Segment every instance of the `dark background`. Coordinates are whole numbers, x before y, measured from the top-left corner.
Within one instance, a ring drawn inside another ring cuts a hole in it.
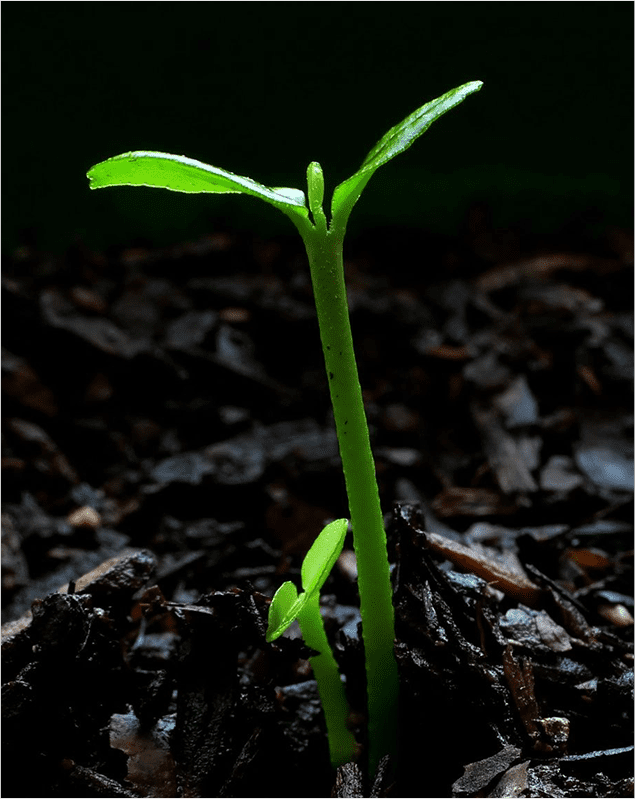
[[[632,203],[632,3],[623,2],[550,3],[364,2],[3,3],[3,251],[30,242],[57,251],[80,239],[92,247],[146,243],[166,244],[228,227],[253,230],[265,236],[294,231],[287,218],[253,198],[189,196],[138,188],[89,192],[85,173],[92,164],[130,149],[152,149],[188,155],[270,185],[305,187],[305,167],[312,159],[321,161],[330,190],[357,169],[369,149],[386,130],[423,103],[468,80],[483,79],[485,87],[434,125],[414,147],[376,173],[351,217],[350,237],[375,225],[399,224],[452,234],[474,200],[487,202],[497,228],[521,224],[529,233],[550,231],[583,214],[590,225],[631,225]]]

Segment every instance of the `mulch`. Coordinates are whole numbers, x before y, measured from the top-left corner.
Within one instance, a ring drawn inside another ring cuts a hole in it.
[[[266,241],[228,230],[164,249],[140,243],[96,253],[79,242],[58,256],[25,244],[4,267],[2,599],[3,615],[3,797],[35,797],[612,796],[633,796],[633,381],[632,234],[583,218],[547,237],[492,227],[485,207],[474,207],[454,240],[414,230],[376,229],[354,239],[345,255],[351,315],[393,567],[397,659],[401,682],[399,759],[383,761],[375,776],[365,773],[364,665],[351,536],[322,593],[324,619],[346,682],[353,728],[362,747],[359,762],[331,771],[321,710],[305,646],[294,629],[271,645],[264,641],[269,599],[285,579],[298,581],[301,560],[325,522],[348,515],[305,256],[294,237]]]

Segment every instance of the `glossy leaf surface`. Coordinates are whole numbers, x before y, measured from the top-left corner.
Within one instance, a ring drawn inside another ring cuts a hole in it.
[[[436,99],[422,106],[388,131],[369,152],[359,170],[335,189],[331,209],[333,218],[340,214],[344,216],[344,222],[370,178],[378,168],[411,146],[413,142],[427,130],[434,121],[459,104],[467,97],[481,88],[482,81],[472,81],[448,92]]]
[[[288,188],[269,188],[253,180],[184,156],[150,151],[134,151],[112,157],[91,167],[87,174],[92,189],[114,186],[135,185],[167,189],[172,191],[191,193],[239,193],[261,198],[288,213],[297,213],[308,219],[304,191]]]

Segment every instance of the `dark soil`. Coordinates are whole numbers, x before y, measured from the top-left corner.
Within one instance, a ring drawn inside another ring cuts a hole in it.
[[[393,576],[401,692],[399,757],[369,779],[364,767],[364,670],[351,540],[323,590],[326,624],[347,683],[353,728],[362,747],[359,762],[332,772],[316,688],[302,641],[292,633],[270,645],[264,640],[269,599],[284,579],[298,580],[301,559],[326,521],[348,515],[306,263],[299,240],[260,241],[228,232],[160,251],[146,246],[95,254],[79,244],[58,258],[25,246],[5,263],[3,379],[3,797],[23,797],[632,796],[633,649],[632,236],[582,220],[546,240],[489,227],[485,209],[474,208],[456,241],[403,230],[375,231],[352,243],[346,264],[353,328],[386,519]]]

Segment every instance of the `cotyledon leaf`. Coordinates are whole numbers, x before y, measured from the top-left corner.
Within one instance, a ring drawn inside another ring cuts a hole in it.
[[[288,581],[280,586],[276,592],[269,607],[268,620],[268,625],[266,633],[266,639],[269,643],[282,635],[295,619],[300,608],[300,604],[296,587],[292,582]]]
[[[302,586],[307,593],[319,592],[322,587],[341,552],[348,527],[348,521],[344,519],[339,519],[330,523],[324,528],[316,539],[305,557],[301,568]]]
[[[459,104],[468,96],[482,87],[482,81],[473,81],[449,91],[440,97],[425,104],[387,132],[367,155],[360,170],[375,169],[405,150],[441,116]]]
[[[280,586],[273,597],[269,610],[266,639],[269,643],[282,635],[298,616],[309,601],[318,595],[342,549],[348,526],[347,519],[340,519],[332,522],[323,529],[304,558],[301,570],[303,592],[299,596],[293,583],[287,581]]]
[[[308,218],[304,191],[291,188],[269,188],[253,180],[184,156],[152,151],[133,151],[112,157],[91,167],[87,174],[92,189],[114,186],[139,185],[190,193],[241,193],[260,198],[274,205],[288,214],[298,214],[304,218]]]
[[[415,140],[427,130],[434,121],[459,104],[471,94],[479,90],[483,85],[481,81],[472,81],[449,91],[440,97],[425,104],[388,131],[369,152],[358,171],[336,187],[333,196],[331,210],[332,216],[342,215],[344,223],[353,207],[370,178],[378,168],[411,146]]]

